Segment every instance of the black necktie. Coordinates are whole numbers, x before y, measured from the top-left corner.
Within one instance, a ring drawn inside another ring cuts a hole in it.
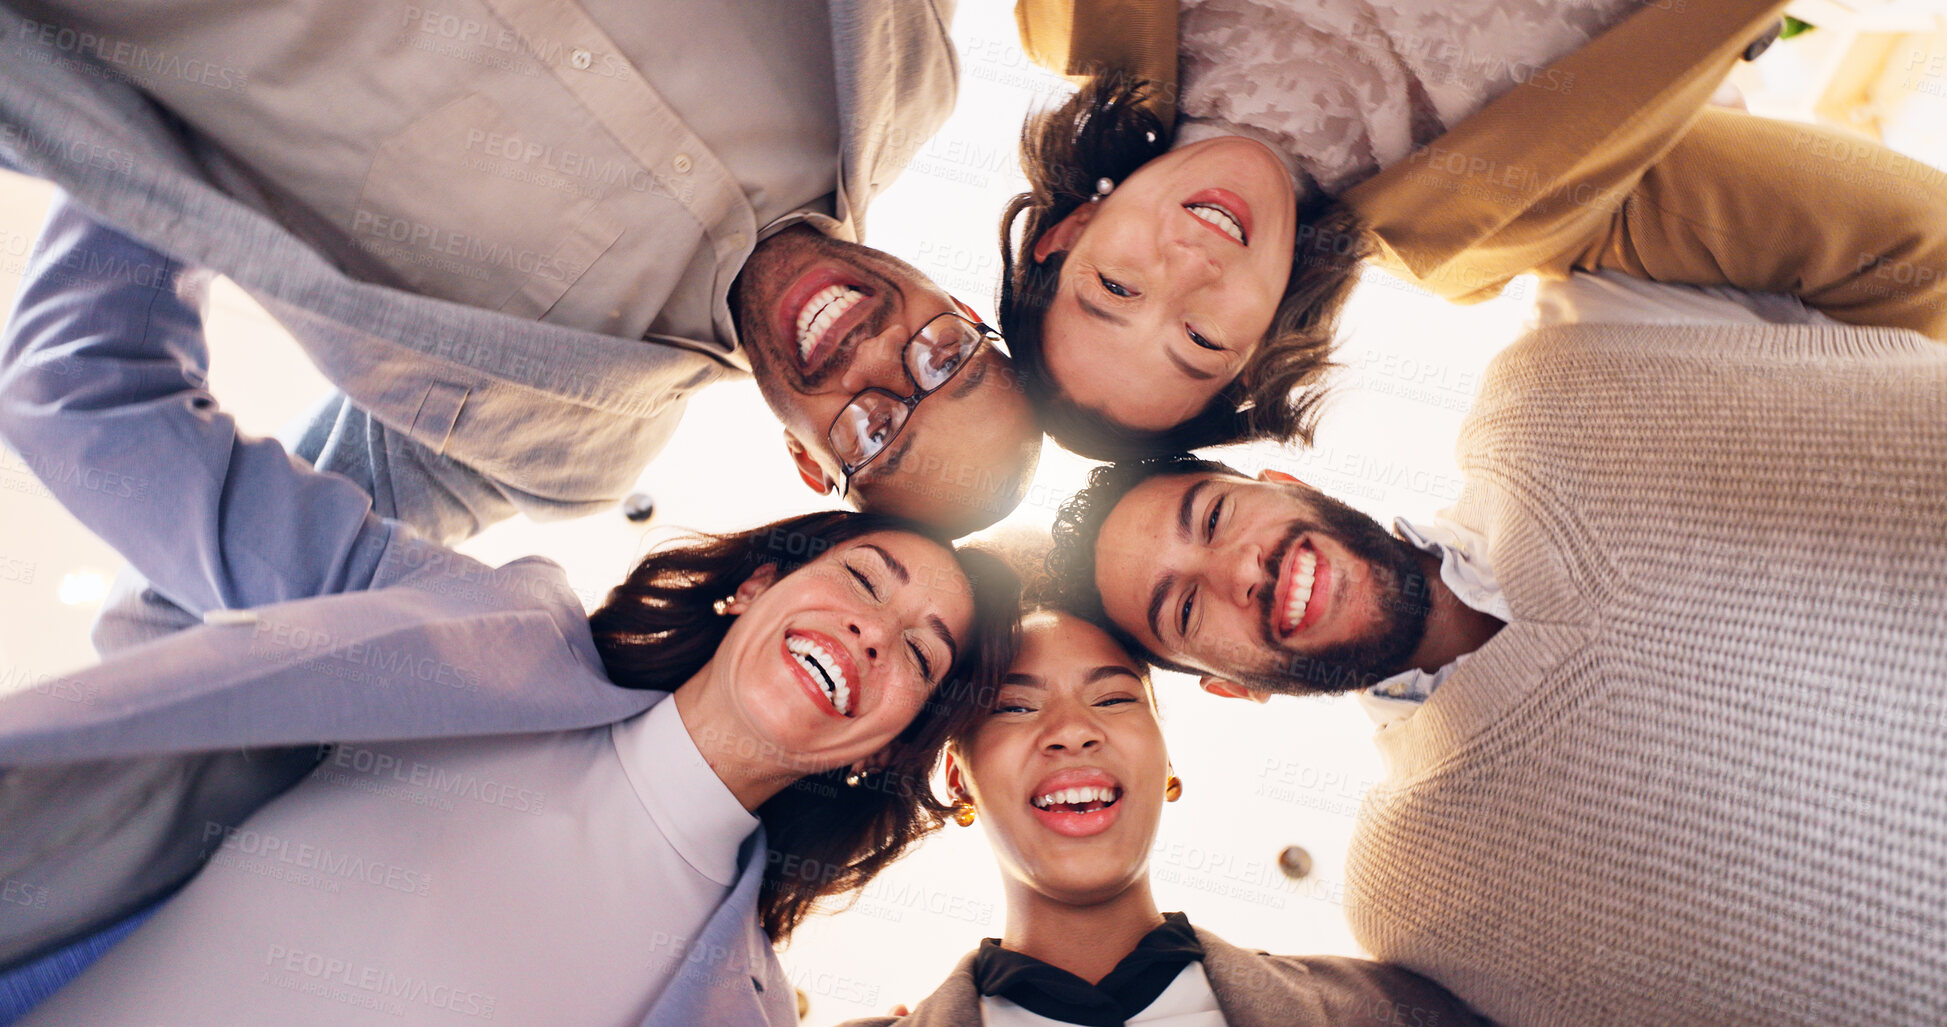
[[[1188,963],[1200,961],[1204,953],[1186,917],[1180,913],[1167,913],[1164,924],[1151,931],[1096,985],[1034,958],[1002,948],[997,939],[983,939],[972,972],[980,995],[1004,997],[1040,1016],[1084,1027],[1119,1027],[1153,1003]]]

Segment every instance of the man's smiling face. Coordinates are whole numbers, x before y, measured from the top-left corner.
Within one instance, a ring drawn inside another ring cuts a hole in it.
[[[1292,694],[1338,692],[1364,687],[1401,669],[1424,635],[1430,593],[1415,550],[1363,514],[1297,482],[1253,480],[1217,472],[1156,476],[1134,487],[1106,517],[1095,545],[1095,581],[1106,615],[1162,659],[1256,689]]]
[[[763,398],[785,425],[791,451],[807,484],[821,490],[840,481],[842,463],[827,435],[832,422],[862,389],[876,388],[904,397],[916,392],[904,363],[907,342],[933,318],[950,312],[978,318],[911,266],[880,251],[820,235],[806,227],[791,228],[762,242],[738,277],[731,300],[742,340]],[[1038,459],[1040,432],[1006,354],[984,345],[965,368],[914,407],[899,436],[852,480],[852,499],[863,509],[898,514],[963,533],[997,521],[1017,504]]]

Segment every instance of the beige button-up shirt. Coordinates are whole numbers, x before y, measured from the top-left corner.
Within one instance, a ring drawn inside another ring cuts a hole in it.
[[[840,151],[832,30],[826,4],[771,0],[718,4],[657,0],[542,3],[535,0],[431,0],[377,9],[333,0],[193,0],[164,7],[78,5],[47,16],[95,36],[84,51],[136,79],[213,144],[208,159],[220,176],[360,277],[447,300],[594,331],[699,348],[741,364],[727,303],[729,288],[766,224],[792,212],[835,213]]]

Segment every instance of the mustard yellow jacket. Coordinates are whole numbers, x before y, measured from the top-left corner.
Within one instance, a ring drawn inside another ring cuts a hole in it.
[[[1377,236],[1379,262],[1415,283],[1461,303],[1490,298],[1515,275],[1613,268],[1652,280],[1792,293],[1841,321],[1912,328],[1947,342],[1947,174],[1854,135],[1707,107],[1708,99],[1750,43],[1768,31],[1785,5],[1779,0],[1657,0],[1472,115],[1429,145],[1341,196]],[[1018,0],[1015,13],[1024,49],[1038,63],[1069,76],[1115,72],[1175,84],[1177,13],[1175,0]],[[1174,88],[1162,89],[1167,118]]]

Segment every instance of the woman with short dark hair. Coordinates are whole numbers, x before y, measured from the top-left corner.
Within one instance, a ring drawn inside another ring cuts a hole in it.
[[[854,1021],[846,1027],[1045,1027],[1062,1024],[1191,1027],[1330,1027],[1424,1023],[1464,1027],[1485,1022],[1436,984],[1401,968],[1345,957],[1275,955],[1231,945],[1177,913],[1161,913],[1151,891],[1148,863],[1164,806],[1187,791],[1171,766],[1146,668],[1100,628],[1068,613],[1033,613],[1022,623],[1022,647],[985,715],[949,743],[946,774],[960,824],[982,823],[1001,867],[1007,908],[1003,937],[985,940],[956,967],[941,986],[902,1018]]]

